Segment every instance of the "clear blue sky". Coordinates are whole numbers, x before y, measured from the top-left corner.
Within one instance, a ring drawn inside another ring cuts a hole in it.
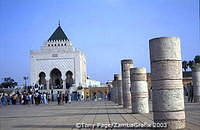
[[[22,76],[29,75],[29,51],[39,49],[45,40],[47,40],[57,27],[58,25],[58,20],[61,20],[61,26],[72,42],[75,47],[80,49],[86,54],[88,75],[93,79],[102,81],[113,80],[113,73],[120,73],[120,60],[126,58],[130,58],[134,60],[134,65],[138,67],[145,66],[150,72],[149,55],[149,49],[148,42],[151,38],[163,36],[177,36],[181,38],[182,48],[182,56],[184,60],[188,60],[193,59],[195,55],[200,54],[199,25],[199,0],[31,0],[0,0],[0,78],[7,76],[11,76],[12,77],[21,84],[23,80]]]

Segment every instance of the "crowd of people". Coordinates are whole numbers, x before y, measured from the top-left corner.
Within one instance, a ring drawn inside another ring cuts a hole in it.
[[[10,94],[4,93],[0,93],[0,104],[5,105],[14,105],[19,104],[24,105],[29,104],[33,104],[37,105],[42,104],[48,104],[53,101],[57,101],[59,106],[65,103],[71,103],[72,99],[73,96],[67,92],[63,93],[65,92],[58,91],[58,93],[56,94],[51,94],[47,92],[38,92],[40,91],[32,92],[27,92],[25,91],[21,93],[19,92],[18,92]],[[76,98],[77,100],[75,101],[81,101],[81,97],[79,93],[78,93]],[[83,99],[83,96],[82,97]]]
[[[71,96],[67,93],[64,94],[64,93],[58,91],[57,97],[57,101],[59,105],[64,104],[64,102],[65,100],[65,103],[69,103],[67,102],[71,103]]]
[[[24,105],[29,104],[37,104],[35,105],[44,104],[48,104],[50,102],[51,98],[49,93],[44,92],[42,93],[37,91],[35,92],[21,92],[23,93],[18,92],[11,94],[13,95],[5,93],[0,94],[0,104],[7,105],[11,105],[11,104],[13,105],[20,104]]]

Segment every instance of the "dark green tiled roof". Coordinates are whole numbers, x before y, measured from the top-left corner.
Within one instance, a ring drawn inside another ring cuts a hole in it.
[[[48,41],[55,40],[65,40],[69,41],[69,40],[62,29],[61,26],[58,26],[58,27],[55,31],[50,37],[48,40]]]

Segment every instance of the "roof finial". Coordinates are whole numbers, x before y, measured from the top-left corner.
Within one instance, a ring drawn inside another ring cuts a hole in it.
[[[59,19],[58,25],[60,26],[60,21]]]

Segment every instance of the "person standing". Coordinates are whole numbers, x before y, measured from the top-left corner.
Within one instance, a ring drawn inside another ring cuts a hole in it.
[[[34,96],[36,106],[37,105],[39,104],[38,101],[38,96],[39,94],[37,90]]]
[[[42,96],[40,92],[39,92],[37,97],[38,103],[39,105],[41,102]]]
[[[0,93],[0,104],[2,104],[1,99],[2,99],[2,95]]]
[[[61,104],[64,104],[64,98],[65,100],[64,95],[61,91],[60,95],[61,99]]]
[[[69,96],[69,101],[68,99],[69,104],[71,104],[72,94],[67,95]]]
[[[30,93],[28,93],[28,104],[32,104],[32,94]]]
[[[69,102],[68,101],[68,93],[66,91],[65,96],[65,103]]]
[[[77,96],[77,100],[80,101],[80,94],[78,92]]]
[[[45,92],[43,94],[43,103],[46,104],[47,104],[47,96]]]
[[[23,104],[23,94],[21,92],[20,97],[20,104]]]
[[[57,96],[58,106],[60,103],[60,98],[61,100],[60,93],[58,90]]]
[[[32,93],[32,104],[35,104],[35,93]]]
[[[7,99],[4,93],[3,94],[1,99],[1,103],[4,105],[8,104],[7,103]]]
[[[11,104],[16,105],[17,95],[15,93],[12,97],[12,98],[13,103]]]
[[[27,102],[26,99],[26,95],[24,91],[23,96],[23,104],[24,106]]]
[[[48,92],[47,96],[48,104],[50,103],[51,97],[50,99],[50,94]]]
[[[190,83],[188,87],[187,86],[188,90],[188,102],[193,102],[193,85]]]
[[[9,93],[6,97],[7,99],[7,104],[10,105],[11,103],[11,97]]]

